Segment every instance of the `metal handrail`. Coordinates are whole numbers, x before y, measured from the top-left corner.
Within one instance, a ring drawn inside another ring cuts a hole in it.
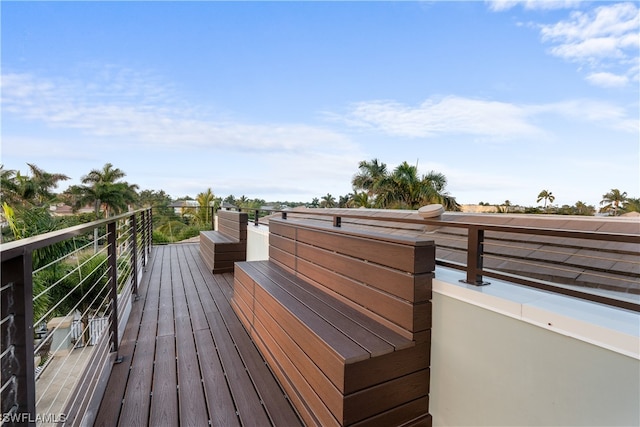
[[[104,275],[108,278],[106,288],[109,294],[104,297],[109,307],[107,311],[111,328],[100,340],[111,357],[92,358],[83,375],[90,376],[100,371],[98,364],[117,359],[119,340],[119,308],[122,304],[120,300],[137,294],[138,276],[146,264],[152,245],[152,213],[149,207],[100,220],[11,242],[0,244],[0,257],[2,268],[0,332],[4,338],[0,344],[0,352],[2,395],[2,425],[6,414],[17,414],[21,416],[20,424],[35,425],[36,415],[34,351],[33,298],[33,253],[37,250],[85,234],[97,228],[106,227],[107,268]],[[73,393],[74,399],[65,412],[66,417],[84,416],[74,411],[87,403],[91,396],[78,397],[80,384]],[[126,257],[122,272],[118,271],[118,256]],[[118,291],[119,283],[127,288],[119,296]],[[123,227],[116,227],[117,222],[125,222]],[[120,256],[118,246],[125,244]],[[103,296],[99,293],[94,300]],[[85,403],[78,403],[78,399]]]
[[[485,231],[558,237],[599,241],[640,244],[640,234],[631,234],[593,231],[567,230],[537,227],[528,227],[477,223],[458,221],[450,221],[439,219],[424,219],[375,216],[346,212],[337,213],[333,212],[323,212],[320,208],[306,211],[286,210],[262,210],[255,210],[255,225],[258,225],[258,212],[280,213],[283,219],[287,219],[288,215],[297,216],[322,216],[331,218],[334,227],[340,227],[344,223],[342,219],[374,221],[385,223],[403,223],[433,226],[441,228],[447,227],[467,229],[467,259],[466,264],[462,264],[436,259],[436,264],[442,266],[466,272],[466,279],[460,281],[467,284],[482,286],[490,284],[483,279],[488,277],[550,292],[561,294],[636,312],[640,312],[640,304],[630,301],[569,288],[540,280],[483,268],[483,263],[485,236]]]

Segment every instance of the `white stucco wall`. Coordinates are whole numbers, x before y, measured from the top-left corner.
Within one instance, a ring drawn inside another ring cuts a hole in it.
[[[247,261],[264,260],[268,259],[268,241],[269,231],[268,227],[261,225],[257,227],[249,223],[247,237]]]
[[[430,405],[434,426],[640,426],[640,359],[567,335],[561,331],[551,330],[436,291],[433,295],[433,314]]]

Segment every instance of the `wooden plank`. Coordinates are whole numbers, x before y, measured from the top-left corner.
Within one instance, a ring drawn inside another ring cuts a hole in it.
[[[195,338],[204,382],[204,386],[210,417],[211,425],[223,427],[241,425],[236,413],[234,403],[225,378],[225,374],[215,347],[210,330],[200,330],[195,332]]]
[[[174,320],[173,293],[171,281],[171,265],[170,250],[163,250],[160,266],[155,266],[154,273],[156,269],[163,274],[153,283],[158,283],[159,291],[158,323],[157,336],[169,336],[173,337],[175,335]],[[164,249],[165,247],[160,247]]]
[[[284,276],[282,271],[276,272],[265,263],[255,263],[255,268],[291,295],[342,333],[370,353],[371,357],[389,353],[394,351],[394,347],[356,322],[349,316],[353,310],[345,306],[343,310],[336,310],[331,304],[318,298],[311,292],[307,291],[310,286],[301,280],[289,275]]]
[[[345,394],[349,394],[372,386],[381,383],[421,370],[430,365],[430,342],[423,342],[411,348],[399,351],[379,357],[374,358],[355,364],[350,364],[345,367]]]
[[[188,307],[188,311],[191,322],[192,331],[203,330],[208,330],[209,326],[198,294],[197,287],[193,274],[187,260],[189,257],[193,257],[192,252],[187,252],[188,248],[181,246],[182,250],[179,255],[180,263],[185,267],[181,269],[184,289]]]
[[[409,274],[405,271],[368,262],[364,260],[332,252],[319,248],[299,243],[296,248],[297,256],[311,263],[340,274],[351,279],[368,285],[409,302],[418,302],[425,301],[431,297],[429,292],[416,292],[416,287],[422,287],[430,285],[429,280],[434,273]]]
[[[246,371],[242,360],[239,356],[229,331],[215,301],[220,301],[220,306],[224,306],[225,299],[217,285],[209,286],[208,293],[203,292],[199,295],[206,309],[205,313],[210,324],[213,337],[236,406],[242,424],[267,425],[271,422],[262,406],[256,407],[255,400],[255,392],[250,378]],[[238,327],[246,334],[238,318],[234,316]],[[233,312],[227,302],[228,309]]]
[[[174,307],[176,338],[177,371],[178,385],[179,407],[180,424],[193,425],[199,425],[208,424],[208,416],[201,379],[198,360],[196,352],[192,326],[184,286],[183,277],[189,276],[181,270],[179,262],[181,258],[177,253],[179,249],[175,247],[172,258],[172,285],[174,300]]]
[[[321,346],[324,352],[343,363],[351,363],[369,358],[371,354],[344,335],[325,320],[313,312],[271,280],[257,271],[256,283],[261,285],[256,287],[255,294],[256,299],[270,305],[270,309],[277,311],[285,323],[288,333],[292,336],[298,335],[300,340],[312,339],[316,344]],[[295,331],[296,328],[303,328],[304,332]]]
[[[202,264],[195,260],[194,270],[196,265],[206,282],[209,293],[217,302],[218,313],[222,317],[242,362],[246,367],[255,388],[270,420],[273,425],[293,426],[299,425],[300,421],[280,387],[267,367],[229,303],[232,296],[233,275],[229,274],[213,276],[202,270]],[[262,422],[262,417],[259,411],[257,416],[255,421]],[[251,411],[258,411],[260,407],[254,403]],[[201,297],[206,308],[211,305],[205,304],[206,292]],[[213,332],[218,328],[212,327]],[[244,409],[245,401],[241,404]],[[250,417],[243,417],[251,419],[254,415]],[[199,290],[205,287],[198,287]]]
[[[156,343],[156,353],[154,366],[153,385],[151,392],[150,412],[148,424],[152,426],[161,425],[178,425],[178,397],[176,385],[178,384],[177,376],[176,359],[175,338],[172,334],[171,336],[158,336]]]
[[[298,272],[302,275],[320,284],[352,301],[370,311],[394,323],[411,332],[415,332],[414,327],[414,317],[413,312],[415,306],[411,303],[358,282],[314,264],[298,259]],[[359,264],[353,264],[353,270],[358,270]]]
[[[263,353],[269,353],[277,360],[281,370],[281,375],[286,376],[286,381],[294,387],[297,393],[305,403],[305,407],[309,409],[322,426],[339,425],[339,421],[334,414],[341,418],[343,407],[342,393],[335,388],[319,369],[313,370],[314,362],[302,363],[303,359],[298,357],[305,354],[299,349],[291,354],[280,345],[284,344],[289,351],[297,347],[292,340],[281,340],[273,336],[281,338],[286,335],[282,329],[272,324],[267,327],[260,320],[264,316],[256,316],[255,329],[256,336],[262,344]]]
[[[149,288],[149,281],[144,278],[138,291],[140,298],[137,302],[133,303],[128,322],[120,344],[118,354],[123,358],[122,363],[113,365],[101,404],[94,422],[94,426],[113,426],[117,425],[122,403],[126,388],[126,384],[130,370],[130,363],[132,359],[135,347],[135,342],[137,338],[143,311],[144,304]],[[158,266],[158,249],[154,247],[149,263],[153,279],[157,280],[159,276],[160,272],[153,269]]]
[[[385,318],[377,319],[363,309],[354,308],[350,298],[346,298],[350,303],[343,302],[343,300],[339,300],[326,290],[338,285],[333,285],[329,288],[317,282],[319,280],[323,280],[322,270],[318,270],[318,274],[309,274],[310,270],[305,269],[303,265],[299,265],[299,269],[305,272],[304,277],[310,283],[304,288],[307,292],[311,293],[317,298],[322,300],[327,304],[340,311],[347,311],[351,319],[392,345],[396,349],[406,348],[413,345],[411,340],[392,330],[382,324]],[[357,294],[354,296],[360,303],[363,298],[358,298]],[[273,271],[278,272],[278,267],[272,266]],[[317,287],[313,285],[317,283]],[[331,273],[327,272],[328,276]]]
[[[259,335],[254,334],[254,341],[274,374],[278,379],[282,387],[286,392],[290,401],[296,409],[305,426],[310,426],[323,427],[315,415],[308,406],[306,400],[302,398],[297,389],[290,381],[286,375],[278,360],[271,354]]]
[[[150,394],[153,374],[153,362],[155,350],[155,340],[157,321],[157,311],[153,312],[149,310],[145,310],[139,331],[138,337],[126,389],[120,416],[121,420],[132,423],[130,425],[142,425],[147,423],[149,415]]]
[[[350,256],[365,258],[372,262],[410,272],[419,273],[432,272],[435,267],[435,246],[431,240],[421,240],[400,236],[383,235],[361,230],[357,232],[349,232],[342,229],[338,230],[313,226],[297,224],[293,225],[281,220],[272,220],[269,227],[278,230],[276,234],[282,234],[282,228],[295,227],[295,239],[300,242],[330,250]]]
[[[429,369],[424,369],[419,371],[349,395],[345,397],[345,408],[344,423],[349,424],[357,422],[378,414],[382,412],[421,397],[427,396],[429,392]]]
[[[384,426],[401,425],[405,426],[405,422],[412,426],[430,426],[430,415],[428,415],[429,400],[428,395],[415,400],[366,419],[352,425],[355,427],[371,427]]]

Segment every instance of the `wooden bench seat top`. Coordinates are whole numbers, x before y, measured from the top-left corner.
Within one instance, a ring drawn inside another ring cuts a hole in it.
[[[226,234],[224,234],[218,231],[208,230],[210,231],[201,231],[200,234],[201,238],[204,237],[211,241],[212,243],[217,244],[223,244],[230,243],[228,244],[240,243],[240,240],[232,237]]]
[[[352,363],[379,356],[401,349],[412,347],[415,343],[374,321],[363,314],[274,264],[266,261],[240,263],[239,267],[310,330],[315,334],[346,364]]]

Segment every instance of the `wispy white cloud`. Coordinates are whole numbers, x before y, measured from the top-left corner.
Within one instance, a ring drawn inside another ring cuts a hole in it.
[[[594,125],[601,128],[609,129],[626,133],[638,133],[638,127],[637,118],[631,117],[625,108],[605,101],[600,101],[588,99],[576,99],[546,104],[532,105],[527,108],[531,116],[535,116],[548,114],[576,122],[581,122]]]
[[[426,138],[444,135],[466,135],[485,140],[507,140],[537,138],[547,135],[548,131],[536,125],[540,115],[550,115],[567,120],[590,123],[600,127],[627,132],[637,132],[637,120],[631,119],[625,109],[610,103],[586,99],[572,100],[554,103],[534,105],[481,100],[451,96],[440,99],[429,99],[417,106],[411,106],[392,101],[373,101],[356,103],[342,120],[352,126],[377,130],[393,135]]]
[[[554,56],[588,67],[588,72],[585,77],[588,82],[596,86],[608,88],[625,86],[632,82],[638,82],[638,72],[640,41],[640,9],[637,3],[631,2],[610,3],[584,10],[573,10],[565,20],[549,24],[530,23],[526,26],[538,29],[543,42],[550,45],[548,52]],[[529,10],[542,9],[578,8],[592,3],[571,0],[561,1],[527,0],[495,0],[486,2],[492,11],[504,11],[520,5]]]
[[[288,151],[328,150],[339,147],[344,150],[354,147],[346,136],[326,128],[294,123],[251,123],[224,118],[216,119],[200,112],[163,88],[161,84],[149,80],[144,76],[125,70],[107,69],[99,79],[90,82],[79,80],[45,79],[29,74],[4,74],[1,81],[3,111],[19,118],[43,123],[53,128],[79,129],[88,136],[107,137],[119,137],[142,144],[151,144],[156,147],[183,149],[195,147]]]
[[[598,72],[589,74],[586,78],[589,82],[596,86],[613,88],[614,87],[624,87],[629,83],[630,79],[625,75],[619,75],[607,72]]]
[[[552,116],[556,119],[577,123],[586,123],[608,129],[625,132],[637,132],[637,120],[629,116],[626,109],[608,102],[586,99],[580,99],[544,104],[518,104],[450,96],[440,99],[430,99],[414,107],[392,101],[374,101],[357,103],[341,119],[350,126],[380,131],[396,136],[430,138],[445,135],[465,135],[485,141],[519,140],[549,136],[549,131],[538,126],[542,115]]]
[[[638,54],[640,47],[640,9],[635,3],[618,3],[599,7],[588,11],[573,11],[567,20],[552,24],[539,26],[542,40],[553,45],[549,50],[551,54],[566,60],[588,66],[591,71],[586,78],[592,84],[604,87],[619,87],[637,79],[637,69],[640,58]]]
[[[540,134],[541,130],[526,120],[526,111],[514,104],[465,98],[454,96],[449,96],[441,99],[428,99],[418,106],[414,107],[392,101],[373,101],[356,103],[346,117],[346,122],[353,125],[381,130],[390,134],[412,137],[429,137],[445,134],[469,134],[481,137],[492,137],[498,139],[516,136]]]
[[[491,10],[496,11],[505,11],[517,6],[521,6],[529,10],[546,10],[568,8],[574,7],[580,4],[583,0],[485,0]]]

